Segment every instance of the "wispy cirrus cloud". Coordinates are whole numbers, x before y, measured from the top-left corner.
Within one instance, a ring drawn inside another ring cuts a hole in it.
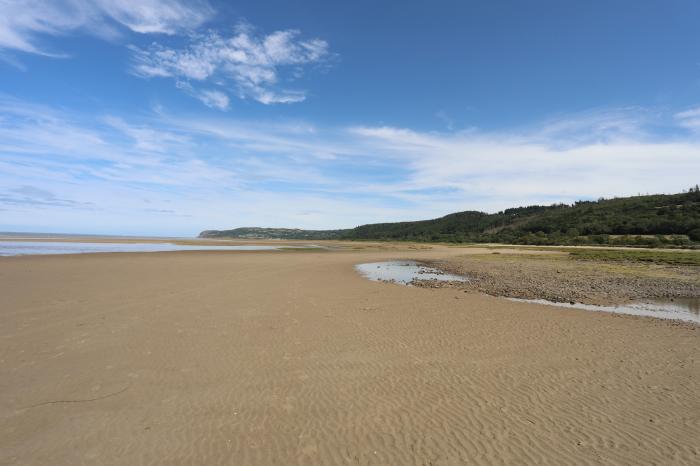
[[[213,10],[205,0],[26,0],[0,0],[0,49],[8,49],[31,53],[58,57],[63,55],[61,51],[53,50],[44,44],[46,38],[81,32],[104,38],[114,38],[120,35],[120,29],[127,29],[137,33],[150,33],[173,34],[198,27],[212,16]]]
[[[215,89],[197,89],[193,87],[189,81],[181,81],[179,80],[175,82],[177,88],[196,98],[209,107],[218,109],[224,111],[228,110],[230,105],[230,100],[227,94]]]
[[[293,103],[305,100],[306,90],[292,89],[280,84],[281,76],[291,71],[286,77],[290,79],[301,76],[304,66],[323,64],[330,55],[328,42],[317,38],[304,39],[298,30],[284,30],[266,34],[258,34],[250,25],[237,26],[234,36],[225,36],[213,31],[191,36],[188,44],[183,48],[172,48],[156,43],[147,48],[131,47],[134,54],[132,71],[135,75],[146,78],[174,78],[181,88],[192,93],[192,83],[216,82],[224,89],[234,93],[241,99],[251,98],[264,104]],[[219,108],[227,108],[228,104],[222,91],[205,90],[194,94],[208,105]]]
[[[103,121],[109,126],[117,130],[129,138],[133,141],[133,148],[138,151],[154,153],[163,153],[167,151],[172,150],[174,145],[182,145],[187,143],[189,138],[185,135],[179,134],[175,132],[162,130],[157,130],[145,125],[136,125],[128,123],[122,118],[109,115],[103,118]]]
[[[51,191],[33,186],[23,185],[8,190],[4,193],[0,192],[0,205],[25,207],[23,206],[36,207],[59,207],[82,208],[92,208],[92,202],[80,202],[68,199],[63,199],[59,198]]]
[[[696,132],[700,132],[700,107],[690,109],[675,114],[675,118],[681,126],[685,128]]]
[[[594,109],[572,114],[560,115],[521,129],[524,138],[550,144],[554,143],[565,144],[569,147],[585,144],[593,144],[625,139],[640,139],[649,134],[649,127],[657,116],[650,111],[640,107],[625,107],[621,108],[614,108]]]
[[[97,0],[96,4],[98,9],[106,16],[138,33],[155,33],[172,34],[196,28],[212,16],[215,10],[204,0]]]

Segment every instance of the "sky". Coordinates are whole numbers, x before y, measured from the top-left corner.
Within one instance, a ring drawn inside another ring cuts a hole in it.
[[[700,182],[700,2],[693,0],[564,0],[360,1],[72,0],[0,0],[0,231],[191,236],[202,230],[254,226],[320,229],[352,227],[367,223],[426,219],[466,210],[494,212],[510,207],[649,193],[676,193]]]

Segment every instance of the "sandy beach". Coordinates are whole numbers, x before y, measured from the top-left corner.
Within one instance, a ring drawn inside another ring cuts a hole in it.
[[[367,247],[338,251],[179,252],[0,257],[0,465],[162,465],[185,464],[230,465],[306,464],[417,465],[492,464],[697,464],[700,460],[700,334],[695,326],[659,320],[519,303],[464,290],[408,287],[366,280],[353,269],[354,264],[398,258],[439,260],[468,251],[448,248]]]

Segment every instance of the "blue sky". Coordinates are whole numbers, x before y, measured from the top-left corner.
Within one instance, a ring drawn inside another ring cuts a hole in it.
[[[203,229],[249,226],[339,228],[374,222],[430,218],[461,210],[495,211],[511,206],[653,192],[677,192],[700,181],[700,3],[693,1],[503,1],[365,2],[279,1],[235,2],[159,0],[0,1],[0,226],[0,230],[165,235],[192,235]]]

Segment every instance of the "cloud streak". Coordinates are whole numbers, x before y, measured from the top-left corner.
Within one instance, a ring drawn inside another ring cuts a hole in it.
[[[676,113],[675,117],[679,124],[683,127],[692,131],[700,133],[700,107],[690,109],[682,112]]]
[[[0,193],[0,203],[9,206],[49,207],[91,208],[92,203],[88,202],[79,202],[72,200],[59,198],[50,191],[32,186],[23,185],[19,187],[11,189],[4,193]]]
[[[149,33],[172,34],[197,28],[212,16],[213,10],[207,2],[199,0],[67,0],[60,1],[41,0],[0,0],[0,48],[57,57],[65,56],[59,51],[53,51],[43,45],[43,39],[81,32],[107,39],[119,37],[121,28],[142,34]]]

